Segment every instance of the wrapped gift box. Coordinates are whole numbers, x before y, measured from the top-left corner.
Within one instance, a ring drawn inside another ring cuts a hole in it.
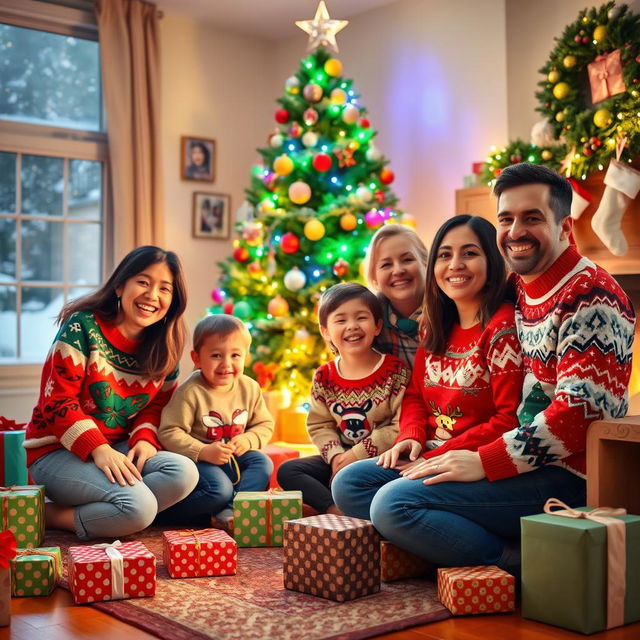
[[[69,547],[69,584],[76,604],[100,601],[154,596],[156,586],[156,559],[143,543],[137,541],[122,543],[117,541],[111,545],[77,546]]]
[[[299,444],[307,444],[311,442],[307,431],[306,424],[308,413],[301,407],[290,407],[280,411],[280,435],[281,439],[287,442]]]
[[[268,547],[283,546],[283,523],[287,520],[300,518],[302,514],[302,493],[298,491],[277,491],[273,492],[238,492],[234,499],[234,536],[238,547]]]
[[[406,551],[383,539],[380,546],[381,564],[381,582],[388,582],[403,579],[418,577],[423,575],[434,566],[419,556]]]
[[[330,514],[323,514],[286,522],[284,530],[284,560],[283,575],[285,588],[341,602],[375,593],[380,590],[380,539],[371,521]]]
[[[48,596],[62,577],[62,559],[60,547],[46,547],[37,549],[19,549],[16,556],[11,562],[12,579],[11,590],[13,596]]]
[[[6,488],[0,490],[0,500],[2,512],[0,530],[9,530],[13,532],[19,548],[32,548],[40,546],[44,538],[44,485],[31,485],[29,486],[14,486]]]
[[[277,473],[278,469],[282,463],[290,459],[298,458],[300,455],[299,451],[289,448],[271,443],[266,446],[262,451],[270,458],[273,463],[273,471],[270,478],[269,488],[278,488],[277,477]]]
[[[588,64],[587,68],[591,92],[592,103],[596,104],[610,97],[626,91],[626,87],[623,79],[622,70],[621,53],[619,48],[609,53],[597,56],[594,61]]]
[[[564,517],[547,513],[521,518],[522,548],[522,615],[527,618],[588,634],[607,629],[608,575],[608,538],[606,525],[589,519]],[[626,525],[626,557],[620,560],[626,563],[626,590],[624,598],[624,624],[640,620],[640,517],[632,515],[618,516]]]
[[[10,625],[11,609],[11,574],[9,568],[0,568],[0,627],[4,627]]]
[[[515,610],[515,577],[496,566],[484,566],[438,568],[438,600],[455,615],[484,614],[489,613],[510,612]]]
[[[218,529],[204,529],[199,530],[167,531],[163,532],[163,562],[172,578],[231,575],[235,575],[237,571],[237,543],[225,532]]]
[[[22,447],[25,437],[25,430],[4,430],[0,425],[0,486],[9,487],[13,485],[27,485],[28,481],[28,472],[26,462],[26,450]]]

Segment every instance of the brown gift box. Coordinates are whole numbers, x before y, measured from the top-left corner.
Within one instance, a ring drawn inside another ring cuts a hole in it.
[[[381,558],[381,581],[386,582],[423,576],[433,565],[426,560],[416,555],[406,551],[383,539],[380,546]]]
[[[371,521],[330,514],[321,515],[286,521],[284,525],[284,562],[283,575],[285,588],[341,602],[376,593],[380,590],[380,539]]]
[[[8,626],[10,624],[11,610],[11,574],[9,568],[0,568],[0,627]]]

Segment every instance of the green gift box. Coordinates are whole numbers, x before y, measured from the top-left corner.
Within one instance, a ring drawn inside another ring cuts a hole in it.
[[[26,462],[26,451],[23,446],[26,430],[0,430],[0,486],[22,485],[26,485],[28,481],[28,472]]]
[[[19,548],[31,548],[40,546],[44,538],[44,485],[29,485],[12,487],[0,489],[0,502],[1,514],[0,531],[9,530],[13,532]]]
[[[44,547],[36,549],[18,549],[16,557],[11,560],[11,592],[13,596],[48,596],[62,577],[62,559],[60,547]]]
[[[283,545],[283,525],[284,521],[302,517],[302,491],[277,491],[275,492],[238,492],[234,499],[234,536],[238,547],[274,547]]]
[[[568,517],[545,513],[521,518],[522,550],[522,617],[589,634],[607,629],[608,581],[608,534],[606,525],[589,519]],[[640,516],[623,515],[615,517],[625,522],[626,538],[626,588],[624,602],[624,625],[640,620]],[[587,507],[577,510],[589,512]]]

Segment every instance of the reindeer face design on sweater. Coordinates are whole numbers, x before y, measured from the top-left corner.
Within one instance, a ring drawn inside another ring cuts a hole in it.
[[[338,415],[341,419],[339,427],[346,439],[353,441],[354,443],[358,443],[370,434],[372,430],[367,418],[367,412],[371,410],[373,403],[371,399],[367,399],[361,407],[356,406],[346,407],[340,402],[335,403],[331,408],[332,413]]]
[[[437,405],[430,399],[430,403],[437,427],[435,433],[435,437],[440,440],[447,440],[452,438],[454,425],[457,421],[456,418],[461,417],[463,415],[459,407],[455,407],[455,411],[448,403],[446,413],[443,413]]]
[[[209,411],[208,415],[202,416],[202,423],[207,429],[207,438],[212,441],[219,441],[228,442],[231,438],[244,432],[245,427],[248,419],[248,411],[243,409],[235,409],[232,414],[231,424],[225,424],[221,414],[215,411]]]

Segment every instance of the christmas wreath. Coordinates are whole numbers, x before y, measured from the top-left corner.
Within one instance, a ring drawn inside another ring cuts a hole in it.
[[[581,11],[575,22],[567,26],[540,72],[545,76],[536,95],[540,103],[538,109],[552,126],[556,137],[562,140],[571,154],[567,159],[571,176],[583,178],[590,173],[604,169],[615,152],[618,139],[626,136],[626,146],[620,159],[629,161],[640,152],[640,16],[629,11],[626,5],[615,6],[613,1],[599,7]]]

